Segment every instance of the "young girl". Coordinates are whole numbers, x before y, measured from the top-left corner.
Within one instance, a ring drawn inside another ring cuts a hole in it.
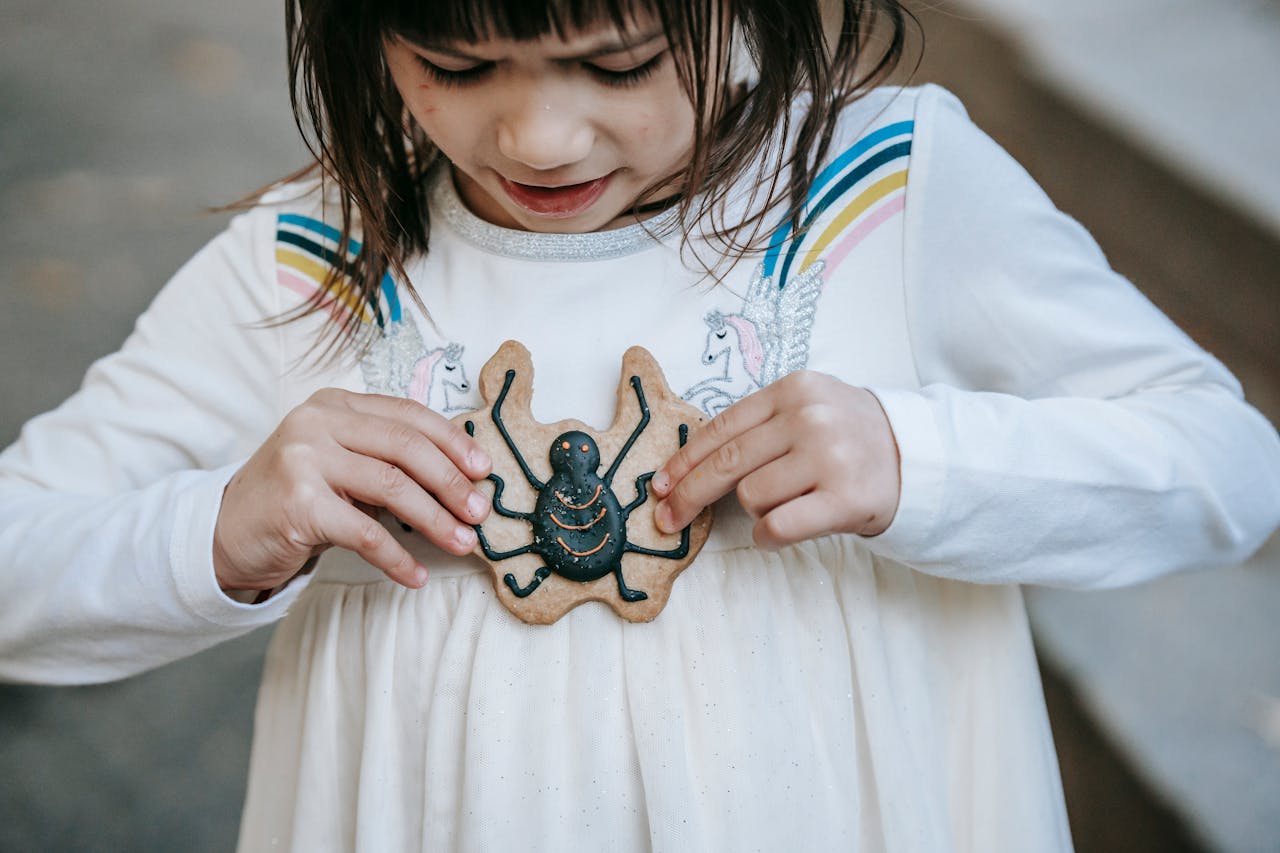
[[[877,88],[902,52],[903,12],[895,1],[804,2],[435,0],[424,2],[312,0],[287,6],[299,122],[310,130],[318,166],[267,193],[171,280],[120,352],[96,364],[72,400],[28,424],[0,463],[0,676],[59,684],[122,678],[279,619],[260,693],[242,850],[665,850],[1062,851],[1071,846],[1019,583],[1102,587],[1245,557],[1274,529],[1280,509],[1280,441],[1226,372],[1109,269],[1097,248],[939,88]],[[496,600],[488,568],[470,553],[491,506],[476,488],[494,461],[448,419],[478,406],[478,370],[505,339],[524,342],[537,369],[534,415],[608,423],[623,351],[637,343],[655,353],[673,387],[713,419],[652,478],[660,525],[674,531],[717,500],[713,535],[655,622],[630,625],[599,604],[576,608],[550,627],[522,624]]]

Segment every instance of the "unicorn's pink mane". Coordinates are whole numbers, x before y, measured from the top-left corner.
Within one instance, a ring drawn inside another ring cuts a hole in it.
[[[418,361],[415,365],[413,374],[408,391],[411,398],[426,405],[428,401],[432,374],[436,365],[444,355],[444,348],[439,348],[432,351]]]
[[[751,378],[758,381],[763,367],[764,355],[761,343],[754,324],[740,315],[734,314],[725,315],[725,321],[738,332],[739,346],[743,359],[744,365]]]

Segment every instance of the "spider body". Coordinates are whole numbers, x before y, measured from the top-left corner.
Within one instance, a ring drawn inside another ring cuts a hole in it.
[[[623,575],[622,558],[627,552],[678,560],[689,553],[690,527],[682,530],[680,546],[666,551],[648,548],[628,542],[626,527],[630,513],[648,499],[648,483],[654,472],[643,473],[635,480],[636,498],[624,507],[613,492],[612,481],[625,456],[649,423],[650,415],[639,375],[629,378],[640,409],[641,419],[605,473],[598,473],[602,462],[596,441],[586,433],[575,429],[558,435],[548,451],[552,474],[545,483],[535,476],[509,434],[502,417],[502,408],[517,371],[507,370],[502,390],[492,406],[492,419],[537,497],[532,512],[525,513],[509,508],[501,501],[506,482],[494,473],[487,478],[495,484],[492,506],[499,515],[528,522],[533,529],[530,544],[508,551],[493,550],[480,525],[475,525],[481,549],[489,560],[499,561],[529,553],[537,554],[544,562],[527,585],[521,586],[512,572],[502,578],[513,594],[520,598],[530,596],[552,572],[571,581],[589,582],[613,573],[622,600],[635,603],[649,597],[644,591],[628,588]],[[680,445],[687,438],[687,425],[679,426]],[[467,432],[474,435],[474,422],[466,421]]]
[[[598,473],[601,458],[595,442],[587,433],[572,431],[560,435],[552,445],[550,455],[553,474],[539,494],[530,520],[536,552],[553,565],[554,572],[570,580],[588,582],[609,574],[620,561],[626,545],[625,515],[618,499]]]

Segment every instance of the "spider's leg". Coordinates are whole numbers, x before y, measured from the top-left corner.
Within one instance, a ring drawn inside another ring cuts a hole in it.
[[[622,516],[625,522],[631,512],[646,501],[648,496],[648,484],[656,472],[651,471],[637,477],[635,485],[637,496],[631,503],[621,509]]]
[[[629,552],[671,559],[682,559],[687,555],[689,549],[691,524],[681,530],[681,543],[678,547],[668,550],[657,550],[635,545],[629,542],[624,544],[624,552]]]
[[[611,486],[612,480],[618,468],[636,440],[647,426],[650,419],[650,412],[646,402],[639,376],[632,376],[630,381],[636,393],[641,413],[641,419],[626,442],[603,478],[606,485]]]
[[[535,571],[532,581],[525,587],[520,586],[513,573],[508,573],[503,577],[504,581],[511,590],[513,594],[520,598],[526,597],[539,587],[541,582],[553,572],[550,568],[543,566]]]
[[[689,549],[691,524],[681,530],[681,543],[677,548],[666,551],[650,549],[627,542],[624,547],[624,552],[628,551],[636,553],[673,559],[683,559],[687,554]],[[652,473],[637,478],[638,499],[624,510],[624,515],[640,503],[647,497],[647,488],[643,489],[641,481],[647,486],[648,478],[652,479]],[[687,441],[688,435],[688,425],[681,423],[678,429],[679,446],[683,447]]]
[[[485,478],[495,483],[495,490],[492,499],[492,506],[497,513],[505,517],[532,522],[533,513],[522,513],[508,508],[500,501],[505,488],[505,482],[499,475],[491,474]]]
[[[618,585],[620,597],[625,601],[630,602],[635,602],[644,600],[648,598],[647,593],[629,588],[625,583],[620,565],[614,571]]]
[[[534,551],[534,543],[505,552],[494,551],[482,529],[482,525],[472,525],[477,535],[478,541],[486,558],[495,561],[500,561]]]
[[[637,498],[621,510],[624,520],[629,517],[630,512],[645,502],[648,496],[647,485],[656,472],[649,472],[639,476],[636,481]],[[678,428],[679,446],[682,447],[686,444],[688,435],[688,424],[680,424]]]
[[[506,428],[501,415],[501,408],[517,373],[514,369],[510,369],[506,371],[503,388],[493,406],[491,412],[492,419],[526,478],[535,491],[541,492],[546,486],[535,477]],[[468,429],[469,434],[473,434],[474,426]]]

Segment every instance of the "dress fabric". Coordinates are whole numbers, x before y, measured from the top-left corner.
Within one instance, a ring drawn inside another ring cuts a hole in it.
[[[797,231],[779,218],[768,251],[719,268],[714,282],[699,265],[714,244],[681,241],[673,213],[600,235],[512,232],[480,221],[461,204],[446,167],[433,175],[431,251],[405,269],[427,314],[389,277],[377,308],[353,303],[328,273],[338,247],[333,212],[309,186],[287,187],[230,226],[166,285],[121,351],[93,366],[77,396],[28,424],[0,462],[0,678],[76,684],[125,677],[277,621],[262,680],[240,842],[241,851],[625,850],[819,850],[986,853],[1072,849],[1020,584],[1105,587],[1247,558],[1280,522],[1280,441],[1228,373],[1111,270],[1095,244],[938,88],[877,90],[846,109]],[[613,416],[623,352],[638,343],[654,354],[672,389],[710,416],[797,369],[819,370],[877,394],[901,453],[902,495],[892,526],[878,537],[832,535],[769,553],[752,547],[751,522],[732,495],[719,502],[710,539],[653,623],[627,624],[599,603],[580,606],[549,627],[523,625],[497,600],[489,567],[476,558],[445,555],[384,511],[381,522],[433,574],[423,590],[401,589],[351,553],[335,549],[261,605],[223,595],[212,572],[211,542],[225,483],[289,412],[323,387],[412,398],[450,418],[478,407],[479,369],[506,339],[520,340],[533,355],[533,414],[544,424],[571,417],[603,429]],[[258,322],[297,307],[323,289],[326,313],[358,313],[372,344],[357,360],[317,365],[307,357],[325,316],[269,327]]]

